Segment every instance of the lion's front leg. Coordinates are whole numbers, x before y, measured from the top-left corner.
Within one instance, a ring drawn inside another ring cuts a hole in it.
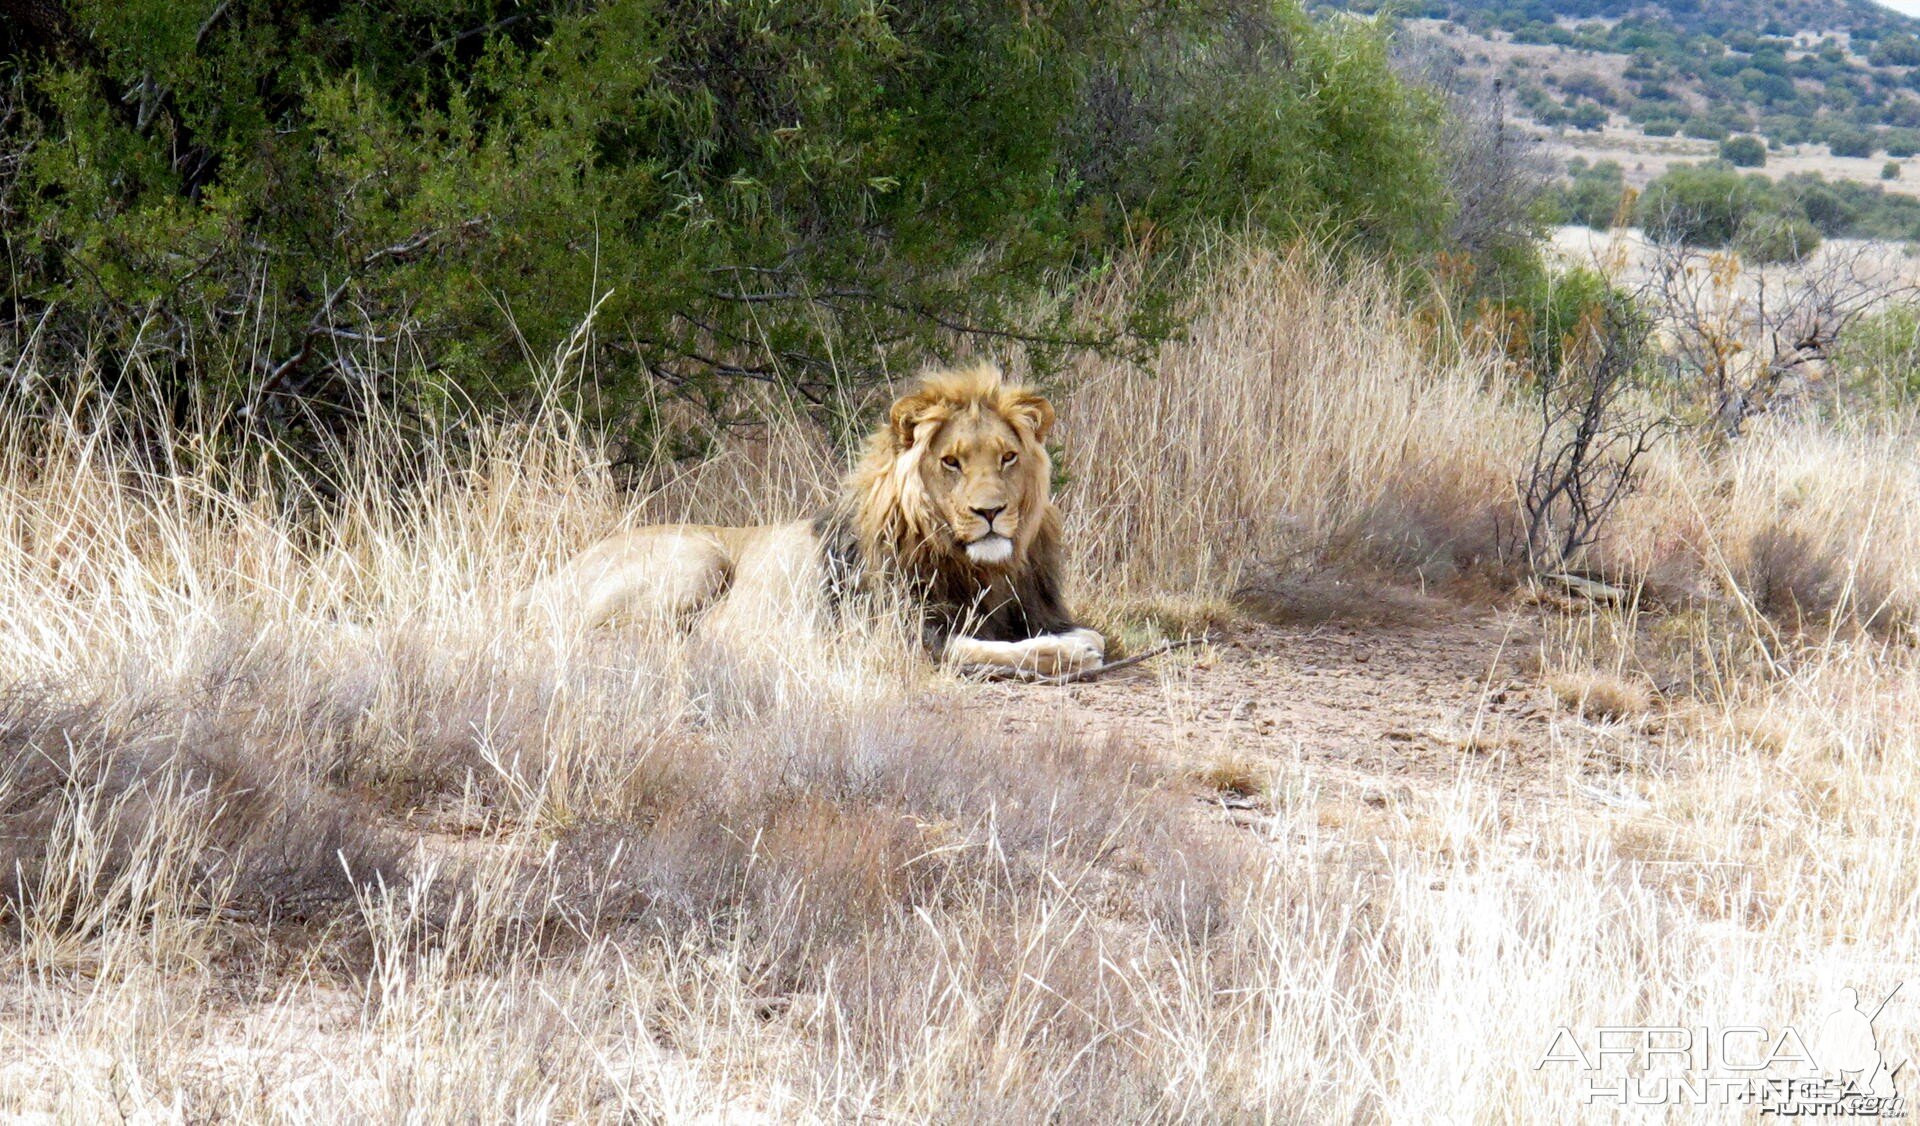
[[[1104,659],[1105,646],[1104,637],[1092,630],[1081,628],[1058,634],[1046,634],[1015,642],[990,641],[966,636],[956,636],[947,641],[943,655],[947,662],[957,665],[983,665],[1015,669],[1050,676],[1075,673],[1098,666]]]

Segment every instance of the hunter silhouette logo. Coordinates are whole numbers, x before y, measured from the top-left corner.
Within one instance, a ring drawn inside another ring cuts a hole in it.
[[[1894,1076],[1906,1066],[1904,1060],[1890,1069],[1881,1050],[1873,1023],[1902,987],[1897,984],[1870,1014],[1860,1009],[1856,990],[1849,988],[1841,989],[1839,1006],[1824,1020],[1813,1058],[1824,1073],[1847,1084],[1850,1090],[1879,1099],[1895,1099],[1898,1094]]]

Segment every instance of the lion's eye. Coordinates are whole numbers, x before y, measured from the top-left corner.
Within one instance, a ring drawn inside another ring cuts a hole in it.
[[[1014,451],[1008,451],[1002,455],[1001,464],[1004,467],[1013,465],[1018,459],[1018,454]]]
[[[948,455],[941,459],[944,466],[952,470],[958,470],[960,467],[960,461],[956,456]]]

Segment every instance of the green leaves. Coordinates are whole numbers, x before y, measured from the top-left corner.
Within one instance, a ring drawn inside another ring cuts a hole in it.
[[[363,390],[356,372],[423,369],[481,399],[526,394],[590,310],[598,309],[584,360],[603,417],[652,426],[663,394],[728,413],[737,382],[771,383],[818,403],[936,356],[1023,346],[1040,365],[1078,347],[1133,349],[1179,327],[1157,306],[1125,326],[1076,321],[1071,289],[1125,247],[1177,259],[1195,237],[1249,225],[1284,238],[1323,232],[1385,254],[1434,249],[1448,208],[1429,142],[1439,109],[1393,76],[1377,24],[1308,18],[1295,0],[1132,0],[1102,5],[1040,5],[1002,0],[799,0],[395,1],[368,4],[72,0],[89,53],[0,63],[28,93],[29,112],[0,140],[45,134],[22,158],[21,190],[3,232],[16,263],[14,320],[56,309],[52,340],[74,351],[131,355],[175,376],[174,389],[338,409]]]

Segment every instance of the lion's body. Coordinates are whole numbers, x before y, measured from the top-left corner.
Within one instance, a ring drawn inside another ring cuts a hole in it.
[[[746,527],[670,525],[648,527],[607,538],[586,549],[545,585],[548,592],[560,595],[585,626],[596,626],[623,616],[682,619],[711,608],[724,598],[738,594],[740,602],[762,593],[786,603],[819,587],[822,573],[815,561],[815,541],[807,522],[783,525]]]
[[[653,620],[717,617],[734,629],[755,629],[772,608],[813,616],[853,594],[892,591],[925,608],[924,637],[934,654],[959,663],[1001,665],[1052,674],[1099,662],[1105,646],[1098,634],[1077,627],[1062,603],[1060,524],[1048,494],[1050,465],[1043,443],[1053,412],[1041,397],[1003,381],[995,368],[979,367],[929,375],[891,408],[890,425],[874,435],[831,508],[808,521],[760,527],[655,526],[609,538],[584,550],[531,595],[589,627],[627,614]]]

